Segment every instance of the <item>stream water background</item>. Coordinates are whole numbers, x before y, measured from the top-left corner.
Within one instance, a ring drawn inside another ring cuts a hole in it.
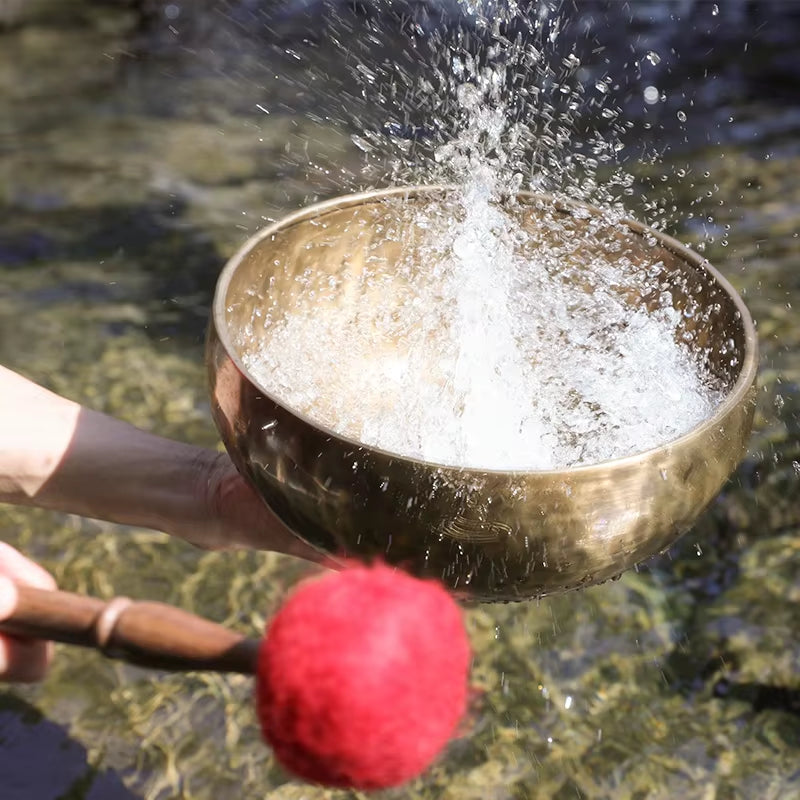
[[[628,167],[675,209],[669,231],[690,244],[705,243],[705,253],[742,292],[758,323],[762,357],[760,405],[749,456],[717,500],[673,551],[614,583],[538,603],[471,608],[466,616],[475,651],[474,683],[485,693],[471,728],[421,780],[385,796],[452,800],[552,798],[800,798],[800,268],[800,63],[796,51],[800,4],[780,3],[698,2],[587,3],[584,25],[621,74],[634,46],[662,54],[657,71],[642,78],[664,87],[666,101],[645,110],[638,79],[620,95],[637,126],[630,137],[664,152],[660,165],[631,162]],[[349,84],[313,3],[282,7],[267,19],[256,2],[147,3],[144,17],[128,2],[32,0],[0,37],[0,361],[62,393],[161,434],[216,447],[202,367],[202,339],[216,275],[232,250],[265,222],[310,201],[355,188],[362,162],[348,130],[326,124],[323,113]],[[246,678],[148,673],[77,649],[60,648],[49,680],[41,686],[0,690],[0,778],[3,800],[132,800],[356,797],[290,781],[260,742]],[[170,602],[255,634],[306,568],[292,559],[261,553],[204,553],[159,534],[40,511],[1,507],[0,535],[51,568],[63,588],[105,596],[125,594]],[[366,21],[358,14],[346,18],[353,31]],[[622,5],[636,11],[620,23]]]

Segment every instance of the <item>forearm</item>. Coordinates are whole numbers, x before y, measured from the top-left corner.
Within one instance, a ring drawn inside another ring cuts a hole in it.
[[[0,501],[44,507],[125,524],[153,528],[180,535],[204,512],[198,506],[204,495],[200,483],[207,479],[215,454],[202,449],[156,436],[60,397],[0,366]]]

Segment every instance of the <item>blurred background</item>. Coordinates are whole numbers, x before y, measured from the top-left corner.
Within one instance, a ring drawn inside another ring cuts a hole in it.
[[[484,694],[471,728],[424,777],[386,798],[507,799],[800,798],[800,328],[800,54],[800,3],[789,0],[565,0],[546,4],[547,58],[557,65],[571,52],[581,61],[574,80],[590,88],[603,81],[615,112],[610,119],[588,103],[576,114],[574,136],[621,134],[620,164],[636,178],[628,210],[701,250],[736,285],[757,320],[762,351],[760,404],[749,456],[716,502],[672,552],[613,583],[536,603],[470,608],[467,619],[476,654],[473,681]],[[451,131],[425,128],[429,106],[412,100],[448,37],[467,30],[477,49],[484,33],[457,0],[283,0],[0,0],[0,362],[76,400],[165,435],[217,447],[206,396],[201,344],[217,274],[232,251],[262,225],[308,202],[396,179],[398,153],[426,178],[427,148]],[[5,800],[129,800],[359,797],[301,785],[280,771],[259,739],[247,679],[236,677],[159,675],[61,647],[50,678],[42,687],[0,687],[0,796]],[[262,553],[203,553],[159,534],[44,512],[1,507],[0,536],[44,563],[66,589],[106,596],[125,594],[174,603],[255,634],[305,569],[292,559]],[[410,99],[399,106],[375,88],[393,80],[410,88]],[[544,4],[530,1],[523,12],[538,15]]]

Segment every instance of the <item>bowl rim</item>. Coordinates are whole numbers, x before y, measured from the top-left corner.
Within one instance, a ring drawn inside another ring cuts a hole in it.
[[[629,217],[615,218],[615,222],[626,226],[636,234],[652,236],[663,246],[696,268],[710,273],[715,282],[730,298],[739,314],[744,334],[744,356],[738,376],[731,389],[712,414],[683,433],[656,446],[613,459],[555,469],[505,469],[462,466],[424,460],[365,443],[342,434],[289,405],[259,382],[244,365],[231,339],[226,322],[228,289],[234,274],[244,259],[264,240],[294,225],[332,211],[400,196],[447,194],[458,189],[453,185],[435,184],[387,187],[342,195],[308,205],[284,216],[261,229],[247,239],[227,261],[217,280],[212,307],[212,320],[216,334],[226,353],[242,375],[274,403],[322,434],[360,451],[367,451],[424,468],[466,477],[539,476],[546,478],[575,476],[601,468],[622,469],[649,461],[660,453],[669,453],[703,437],[724,420],[745,401],[756,380],[758,369],[758,339],[752,316],[741,297],[729,281],[707,259],[672,237]],[[550,205],[567,212],[584,209],[597,216],[604,216],[605,212],[592,204],[553,194],[519,190],[514,197]]]

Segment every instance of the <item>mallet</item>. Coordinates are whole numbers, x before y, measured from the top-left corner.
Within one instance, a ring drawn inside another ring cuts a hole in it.
[[[255,675],[258,718],[265,738],[281,764],[303,779],[330,786],[375,789],[401,784],[425,770],[451,738],[466,708],[470,649],[459,606],[439,582],[422,580],[378,563],[370,567],[355,565],[301,582],[272,619],[261,642],[167,604],[117,598],[107,601],[60,591],[47,591],[19,585],[16,611],[0,625],[2,633],[97,648],[105,654],[145,667],[176,671],[207,670]]]

